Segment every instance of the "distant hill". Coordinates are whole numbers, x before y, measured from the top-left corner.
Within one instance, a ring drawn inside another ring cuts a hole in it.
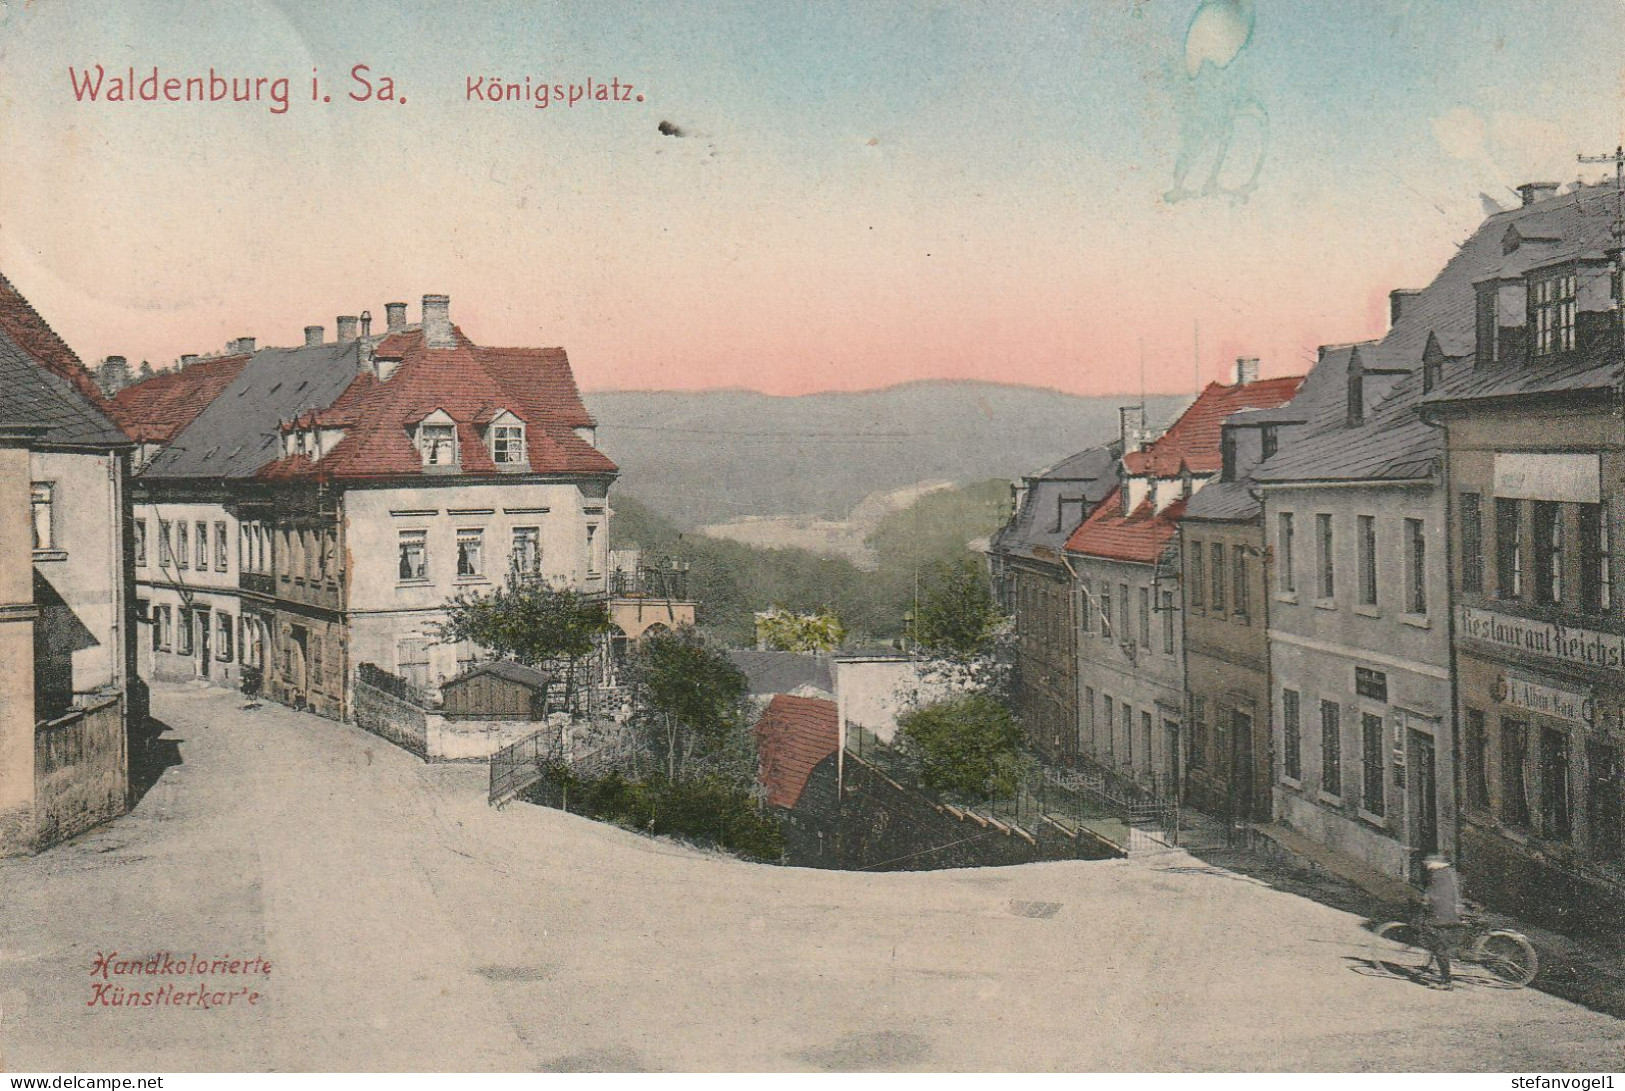
[[[1081,397],[1047,389],[994,383],[928,381],[876,391],[784,397],[746,391],[680,392],[606,392],[584,395],[599,424],[598,445],[623,468],[618,485],[681,526],[690,528],[753,516],[797,515],[843,520],[862,499],[875,493],[938,480],[961,484],[1017,477],[1116,436],[1118,407],[1132,400],[1126,397]],[[1148,420],[1165,424],[1189,399],[1161,396],[1146,399]]]

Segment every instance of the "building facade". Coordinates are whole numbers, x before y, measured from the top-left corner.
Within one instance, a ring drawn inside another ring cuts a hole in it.
[[[118,417],[77,357],[5,277],[0,278],[0,458],[4,461],[0,595],[0,637],[7,675],[0,701],[0,855],[35,850],[83,831],[127,810],[130,727],[145,720],[144,692],[135,674],[132,558],[127,537],[129,464],[133,445],[118,424]]]
[[[1067,539],[1116,484],[1116,448],[1105,446],[1084,451],[1023,480],[1015,489],[1012,519],[993,536],[988,557],[996,595],[1003,611],[1013,616],[1015,641],[1010,705],[1025,730],[1029,744],[1049,761],[1072,765],[1079,759],[1076,600],[1071,572],[1061,551]]]
[[[1122,411],[1117,486],[1068,539],[1065,550],[1073,572],[1078,599],[1077,672],[1080,750],[1084,759],[1157,797],[1178,798],[1188,760],[1185,748],[1186,694],[1180,520],[1192,496],[1222,477],[1222,421],[1241,410],[1278,408],[1293,396],[1302,378],[1259,380],[1249,360],[1230,385],[1210,384],[1161,437],[1152,438],[1137,406]]]
[[[1625,524],[1625,437],[1621,427],[1625,340],[1621,338],[1619,253],[1612,194],[1596,187],[1561,195],[1540,187],[1524,207],[1493,218],[1480,230],[1500,244],[1479,273],[1472,364],[1424,400],[1424,411],[1447,435],[1451,512],[1454,651],[1462,764],[1461,853],[1464,879],[1477,896],[1506,908],[1578,930],[1618,927],[1625,918],[1625,797],[1622,793],[1622,756],[1625,752],[1625,612],[1620,601],[1621,533]]]
[[[429,690],[473,664],[477,649],[439,638],[445,603],[454,596],[484,594],[515,578],[538,579],[608,598],[611,590],[608,557],[608,489],[617,469],[595,446],[595,423],[581,402],[563,349],[490,349],[472,344],[452,322],[445,296],[425,296],[422,323],[407,325],[405,304],[389,304],[387,329],[374,335],[367,316],[340,316],[336,341],[309,326],[299,347],[256,349],[253,338],[236,339],[223,355],[125,389],[119,396],[152,452],[138,477],[137,552],[149,627],[144,642],[159,677],[209,679],[334,718],[346,718],[354,668],[368,662]],[[201,393],[184,380],[195,369]]]

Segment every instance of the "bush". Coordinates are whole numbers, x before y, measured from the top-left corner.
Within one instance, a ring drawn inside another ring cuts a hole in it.
[[[1021,732],[1013,716],[995,700],[985,695],[968,695],[913,710],[898,720],[905,752],[919,762],[921,781],[928,788],[975,798],[990,798],[1009,794],[1014,789]]]
[[[765,811],[749,793],[717,777],[675,783],[658,776],[645,781],[630,780],[618,771],[587,780],[574,775],[567,766],[555,765],[549,770],[548,787],[525,792],[528,801],[547,803],[553,797],[568,810],[601,821],[609,821],[638,832],[676,837],[707,847],[714,847],[752,859],[778,863],[783,851],[782,829],[777,818]]]

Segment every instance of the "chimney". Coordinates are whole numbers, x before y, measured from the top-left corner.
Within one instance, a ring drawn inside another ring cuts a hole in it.
[[[1556,195],[1560,184],[1555,182],[1532,182],[1521,185],[1516,188],[1522,199],[1522,205],[1526,207],[1548,199]]]
[[[198,354],[182,354],[179,359],[180,366],[183,370],[196,362],[198,358]]]
[[[452,325],[449,315],[449,297],[441,294],[427,294],[422,297],[422,326],[426,344],[431,347],[445,348],[454,346],[455,342],[452,332]]]
[[[1259,367],[1259,358],[1253,357],[1239,357],[1236,361],[1236,385],[1247,385],[1258,381]]]
[[[342,344],[357,340],[359,319],[355,316],[339,316],[336,320],[336,341]]]
[[[323,345],[325,331],[323,326],[317,325],[304,326],[305,339],[304,343],[306,347],[313,347]]]
[[[254,352],[256,340],[254,337],[240,337],[232,342],[228,347],[230,352],[234,354],[250,354]]]
[[[370,336],[372,318],[370,310],[363,310],[360,316],[360,337],[365,338]]]
[[[404,331],[406,327],[406,312],[407,304],[403,302],[386,303],[386,319],[387,331],[391,333]]]
[[[1120,406],[1120,436],[1123,455],[1139,450],[1144,446],[1145,434],[1145,410],[1143,405]]]
[[[1408,289],[1397,289],[1391,291],[1389,295],[1390,303],[1390,329],[1398,323],[1406,306],[1415,298],[1421,294],[1420,290]]]

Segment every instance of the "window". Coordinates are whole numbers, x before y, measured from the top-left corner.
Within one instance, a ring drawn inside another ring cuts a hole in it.
[[[1141,747],[1142,759],[1149,769],[1153,761],[1152,754],[1153,718],[1151,713],[1143,710],[1140,714],[1141,734]]]
[[[1207,739],[1205,699],[1194,696],[1191,701],[1190,724],[1191,728],[1189,761],[1193,768],[1201,769],[1207,766]]]
[[[1248,568],[1245,546],[1235,544],[1232,548],[1232,590],[1233,612],[1245,622],[1250,615],[1250,589],[1248,585]]]
[[[514,573],[525,575],[538,575],[541,570],[541,549],[538,527],[519,527],[512,530],[511,567]]]
[[[1405,580],[1406,612],[1413,615],[1425,615],[1427,611],[1426,580],[1426,549],[1425,528],[1422,520],[1406,518],[1404,522],[1405,536]]]
[[[315,686],[322,686],[324,679],[324,667],[323,640],[321,636],[313,633],[308,640],[308,654],[311,684]]]
[[[1525,768],[1527,758],[1528,724],[1504,718],[1501,722],[1501,819],[1510,826],[1528,827],[1530,817]]]
[[[229,662],[234,658],[234,642],[235,630],[232,615],[217,612],[215,616],[217,629],[216,648],[216,656],[220,661]]]
[[[227,523],[217,521],[214,528],[215,536],[215,571],[225,572],[229,569]]]
[[[1276,559],[1278,588],[1284,594],[1294,594],[1296,590],[1294,558],[1294,526],[1292,513],[1279,513],[1277,519],[1277,555]]]
[[[134,550],[135,558],[134,562],[137,567],[147,567],[147,521],[143,518],[134,520]]]
[[[1318,583],[1318,597],[1322,599],[1333,599],[1335,592],[1335,560],[1332,515],[1322,513],[1316,515]]]
[[[1563,524],[1561,507],[1557,502],[1535,501],[1532,506],[1532,527],[1534,542],[1534,566],[1535,598],[1540,604],[1554,605],[1563,602],[1562,570],[1563,566]]]
[[[1617,863],[1622,857],[1622,826],[1621,767],[1619,747],[1611,743],[1592,741],[1587,746],[1588,781],[1587,787],[1588,826],[1592,851],[1600,859]]]
[[[159,525],[159,567],[170,567],[173,563],[171,525],[168,521],[160,520]]]
[[[176,524],[176,567],[183,570],[189,568],[190,562],[189,532],[187,522],[181,521]]]
[[[1549,275],[1532,279],[1529,292],[1530,316],[1533,335],[1533,348],[1536,357],[1574,350],[1575,344],[1576,296],[1576,277],[1572,272]]]
[[[1341,744],[1340,708],[1335,702],[1321,701],[1322,749],[1322,766],[1321,791],[1333,796],[1341,796]]]
[[[192,655],[194,649],[193,614],[191,609],[183,607],[179,612],[179,618],[177,628],[176,653],[182,655]]]
[[[1593,613],[1603,613],[1612,609],[1612,560],[1610,552],[1607,511],[1601,504],[1579,504],[1577,512],[1577,527],[1579,554],[1581,609]]]
[[[315,578],[317,565],[316,561],[317,545],[315,533],[301,528],[297,533],[300,563],[299,571],[307,581]]]
[[[1096,731],[1096,704],[1095,689],[1086,686],[1084,692],[1084,718],[1086,730],[1092,744]]]
[[[1490,803],[1489,791],[1487,735],[1484,712],[1470,709],[1466,712],[1466,785],[1469,804],[1486,809]]]
[[[1279,430],[1277,425],[1266,425],[1261,432],[1261,460],[1267,460],[1279,450]]]
[[[1108,757],[1113,756],[1115,749],[1114,706],[1112,697],[1107,695],[1103,697],[1103,724],[1105,731]]]
[[[1355,683],[1356,693],[1362,697],[1381,702],[1386,703],[1388,698],[1388,691],[1386,674],[1369,668],[1355,667]]]
[[[1123,761],[1124,765],[1131,768],[1134,764],[1134,715],[1132,707],[1125,702],[1121,704],[1120,715],[1125,741],[1125,753]]]
[[[588,523],[585,529],[586,536],[587,570],[589,576],[598,573],[601,568],[599,557],[598,524]]]
[[[1202,543],[1193,542],[1190,549],[1191,568],[1189,582],[1189,593],[1190,605],[1193,609],[1202,610],[1206,606],[1205,565],[1204,547]]]
[[[1460,587],[1463,592],[1481,592],[1483,576],[1483,554],[1481,497],[1475,493],[1461,493],[1459,506],[1461,554]]]
[[[1475,366],[1482,367],[1495,363],[1499,354],[1499,323],[1496,292],[1496,287],[1493,283],[1479,287],[1477,296]]]
[[[426,687],[430,684],[429,671],[430,662],[429,653],[429,640],[420,636],[400,638],[397,643],[397,673],[411,684],[420,687]]]
[[[163,650],[167,651],[172,648],[173,626],[173,611],[171,605],[163,605],[156,608],[155,638],[155,650]]]
[[[207,571],[209,567],[208,523],[199,520],[195,525],[195,558],[197,571]]]
[[[145,618],[150,621],[151,633],[151,650],[156,651],[160,650],[162,645],[161,626],[161,614],[162,608],[153,606],[147,603],[143,611]],[[141,601],[146,604],[146,599]]]
[[[404,581],[419,581],[426,580],[426,531],[401,531],[399,537],[399,580]]]
[[[1299,693],[1291,689],[1282,689],[1283,736],[1283,774],[1293,781],[1302,781],[1301,734],[1301,702]]]
[[[493,461],[499,466],[524,464],[528,461],[525,444],[523,425],[493,425],[490,430],[491,449]]]
[[[1143,586],[1138,589],[1139,593],[1139,642],[1141,647],[1149,650],[1151,646],[1150,624],[1151,620],[1151,592],[1149,588]]]
[[[1210,567],[1211,588],[1210,593],[1210,606],[1215,613],[1224,613],[1226,604],[1225,585],[1225,556],[1224,545],[1220,543],[1212,543],[1210,547],[1211,562]]]
[[[51,550],[56,548],[54,529],[54,483],[33,483],[31,491],[31,505],[33,550]]]
[[[419,446],[424,466],[454,465],[457,461],[456,429],[452,423],[434,424],[425,423],[418,426]]]
[[[1175,636],[1176,614],[1173,592],[1163,590],[1160,594],[1160,607],[1162,626],[1162,649],[1164,654],[1171,655],[1175,653]]]
[[[1126,583],[1119,583],[1118,588],[1118,606],[1117,629],[1123,635],[1119,638],[1126,644],[1132,640],[1132,631],[1130,625],[1130,603],[1129,588]]]
[[[1375,606],[1378,600],[1377,582],[1378,578],[1376,552],[1376,522],[1374,516],[1362,515],[1357,518],[1358,573],[1359,581],[1359,601],[1362,605]]]
[[[1384,738],[1384,718],[1380,715],[1362,712],[1362,807],[1369,814],[1379,816],[1385,815]]]
[[[1504,599],[1518,599],[1522,593],[1521,512],[1521,503],[1514,499],[1497,498],[1495,502],[1497,584],[1497,597]]]
[[[330,580],[334,574],[335,533],[327,528],[317,532],[315,536],[317,579],[324,581]]]
[[[478,578],[483,575],[483,531],[476,529],[457,530],[456,540],[457,558],[457,575],[459,579],[469,579]]]
[[[1570,775],[1569,738],[1567,732],[1547,727],[1541,729],[1540,766],[1541,796],[1541,835],[1547,839],[1567,841],[1572,833],[1570,813]]]
[[[1103,581],[1100,593],[1100,636],[1104,639],[1110,640],[1113,635],[1112,610],[1112,595],[1109,583]]]

